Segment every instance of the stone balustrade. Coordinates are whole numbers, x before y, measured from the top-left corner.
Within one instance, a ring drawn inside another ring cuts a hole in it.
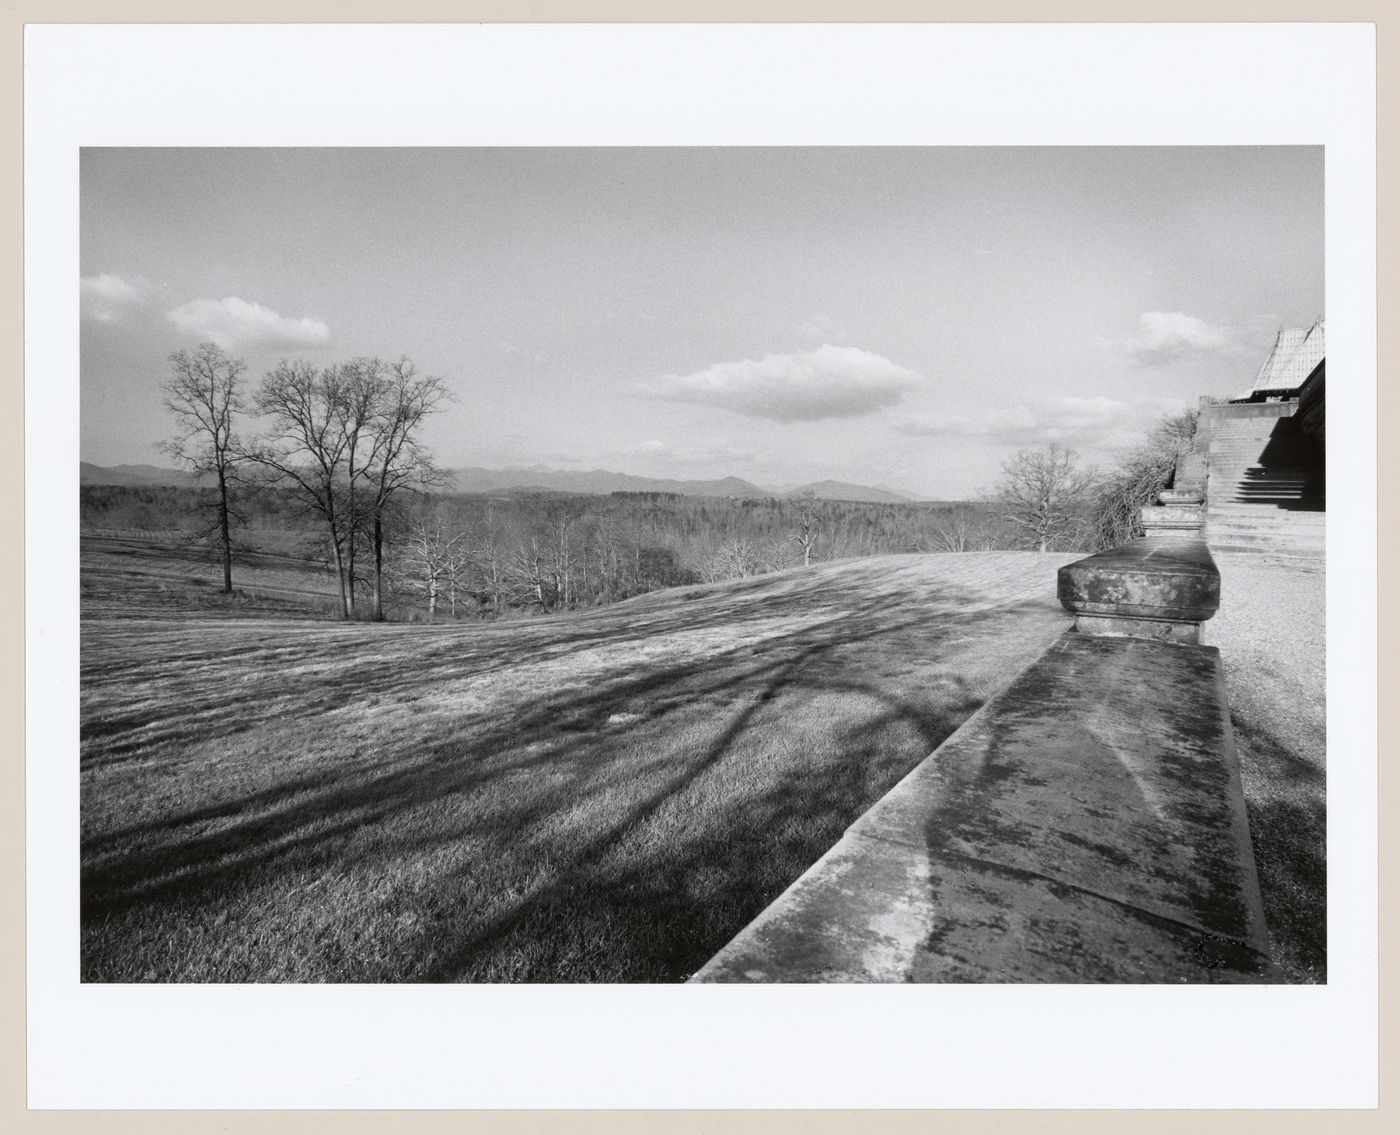
[[[697,982],[1258,982],[1270,980],[1269,948],[1219,653],[1199,643],[1200,627],[1219,608],[1219,573],[1200,535],[1178,532],[1141,539],[1066,566],[1059,571],[1058,594],[1076,624],[849,828],[841,840],[691,979]]]

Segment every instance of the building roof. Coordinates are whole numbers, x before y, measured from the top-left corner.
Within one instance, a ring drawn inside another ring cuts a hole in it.
[[[1266,395],[1281,395],[1295,392],[1325,358],[1325,323],[1321,319],[1310,327],[1287,328],[1280,330],[1273,348],[1266,359],[1246,397],[1255,398]]]

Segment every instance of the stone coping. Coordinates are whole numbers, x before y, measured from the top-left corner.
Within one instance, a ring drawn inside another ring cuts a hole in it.
[[[1145,528],[1166,527],[1186,529],[1203,527],[1204,521],[1204,511],[1200,503],[1176,504],[1171,502],[1158,505],[1149,505],[1141,507],[1141,519]]]
[[[1268,946],[1218,651],[1209,648],[1067,633],[854,824],[837,844],[691,979],[697,982],[853,982],[1237,983],[1269,981]]]
[[[1163,505],[1181,506],[1186,505],[1198,505],[1204,502],[1203,489],[1198,485],[1190,487],[1179,487],[1161,490],[1158,495],[1158,501]]]
[[[1212,617],[1219,608],[1220,576],[1205,541],[1199,537],[1151,535],[1071,563],[1059,569],[1057,595],[1063,607],[1078,615],[1086,615],[1199,623]]]

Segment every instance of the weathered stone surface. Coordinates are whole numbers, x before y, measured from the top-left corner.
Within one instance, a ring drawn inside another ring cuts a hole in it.
[[[1158,501],[1164,505],[1179,505],[1200,504],[1204,499],[1203,485],[1196,485],[1191,487],[1179,487],[1162,490],[1158,495]]]
[[[1129,618],[1081,613],[1075,616],[1074,630],[1081,634],[1099,636],[1124,636],[1171,643],[1198,644],[1202,641],[1201,624],[1196,622]]]
[[[1182,457],[1178,462],[1174,475],[1175,490],[1180,491],[1199,492],[1203,498],[1208,468],[1205,454],[1208,441],[1199,424],[1193,450]]]
[[[701,981],[1146,982],[1235,982],[1268,980],[1267,942],[1218,655],[1214,649],[1066,634],[848,830],[843,839],[691,980]]]
[[[1203,539],[1171,539],[1158,536],[1135,540],[1060,568],[1058,575],[1058,596],[1062,605],[1074,613],[1199,623],[1212,617],[1219,606],[1219,574]]]
[[[1141,521],[1147,537],[1178,536],[1201,536],[1205,523],[1204,510],[1200,505],[1176,505],[1145,506],[1141,510]]]
[[[1142,516],[1145,524],[1150,520],[1158,526],[1172,526],[1198,528],[1204,523],[1203,509],[1198,506],[1188,505],[1169,505],[1147,506],[1142,509]]]

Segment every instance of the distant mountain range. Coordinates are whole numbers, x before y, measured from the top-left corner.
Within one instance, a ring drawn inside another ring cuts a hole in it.
[[[802,485],[781,491],[761,487],[741,478],[729,477],[713,480],[682,480],[642,477],[598,469],[585,472],[562,470],[537,465],[532,467],[497,470],[475,467],[458,468],[450,471],[458,491],[469,493],[509,492],[530,490],[601,495],[616,492],[662,492],[690,496],[757,498],[797,498],[809,492],[823,499],[892,503],[913,501],[913,497],[884,488],[851,484],[831,480]]]
[[[604,495],[614,492],[661,492],[689,496],[756,498],[795,498],[810,494],[820,499],[882,503],[906,503],[917,499],[887,488],[827,480],[801,485],[782,491],[766,489],[736,477],[708,480],[681,480],[641,477],[598,469],[586,473],[536,466],[495,470],[478,467],[464,467],[448,471],[458,492],[514,494],[537,492]],[[187,471],[142,464],[126,464],[109,467],[80,462],[80,483],[86,485],[166,485],[185,486],[198,483],[196,477]]]

